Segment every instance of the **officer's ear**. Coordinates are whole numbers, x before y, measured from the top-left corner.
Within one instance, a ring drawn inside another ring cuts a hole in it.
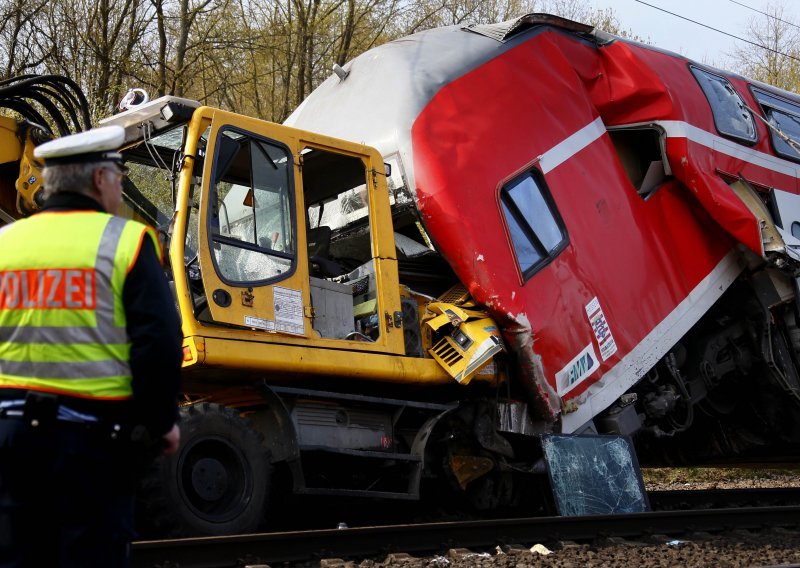
[[[94,190],[99,192],[105,181],[104,179],[106,167],[98,166],[93,169],[92,174],[92,185]]]

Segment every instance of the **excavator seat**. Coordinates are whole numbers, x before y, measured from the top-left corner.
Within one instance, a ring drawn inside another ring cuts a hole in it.
[[[330,245],[332,232],[330,227],[326,226],[318,226],[307,231],[307,244],[309,261],[312,275],[324,277],[333,277],[338,276],[347,272],[339,264],[329,258]]]

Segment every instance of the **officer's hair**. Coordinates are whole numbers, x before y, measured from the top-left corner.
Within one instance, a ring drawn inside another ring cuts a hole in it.
[[[93,171],[99,168],[111,164],[111,162],[87,162],[83,163],[60,164],[45,166],[42,172],[45,199],[55,194],[65,191],[89,195],[93,190]]]

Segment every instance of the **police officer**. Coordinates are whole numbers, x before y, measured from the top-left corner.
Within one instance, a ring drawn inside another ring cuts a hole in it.
[[[179,443],[176,400],[180,382],[181,338],[178,317],[160,264],[161,252],[155,232],[141,223],[114,216],[122,198],[122,180],[127,171],[117,150],[124,142],[124,128],[113,125],[57,139],[37,147],[34,154],[45,161],[43,176],[47,200],[39,213],[0,229],[0,566],[127,566],[129,543],[134,536],[133,507],[136,472],[142,467],[138,456],[143,440],[158,441],[164,454],[175,453]]]

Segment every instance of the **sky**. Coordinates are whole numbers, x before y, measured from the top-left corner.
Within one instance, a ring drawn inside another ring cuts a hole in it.
[[[742,46],[748,45],[732,38],[648,6],[636,0],[587,0],[597,8],[613,8],[623,29],[632,31],[655,45],[684,55],[700,62],[723,66],[737,45]],[[745,5],[760,11],[766,11],[767,0],[726,0],[644,0],[649,4],[718,29],[733,35],[747,38],[746,27],[750,19],[767,17],[740,5]],[[785,11],[784,18],[800,21],[800,0],[784,0]]]

